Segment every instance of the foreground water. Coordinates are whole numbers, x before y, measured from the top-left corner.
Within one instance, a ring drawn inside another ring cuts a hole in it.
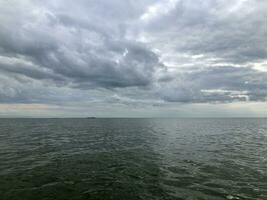
[[[146,200],[159,199],[186,199],[190,200],[199,199],[252,199],[267,200],[267,119],[0,119],[0,200],[69,200],[92,199],[98,200],[113,199],[120,200],[142,199]]]

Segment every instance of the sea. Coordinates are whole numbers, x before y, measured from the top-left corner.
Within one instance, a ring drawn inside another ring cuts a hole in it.
[[[0,119],[0,200],[132,200],[219,200],[230,199],[267,200],[267,119],[262,118],[204,119],[149,119],[89,118],[87,119]]]

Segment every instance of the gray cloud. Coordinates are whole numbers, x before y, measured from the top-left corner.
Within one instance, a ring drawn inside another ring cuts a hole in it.
[[[32,6],[33,11],[29,14],[24,12],[19,18],[17,15],[10,16],[12,23],[5,23],[1,26],[0,39],[1,52],[6,58],[31,62],[28,68],[23,64],[18,67],[11,64],[2,64],[1,68],[5,70],[38,79],[42,78],[64,80],[64,78],[78,87],[95,86],[110,88],[114,87],[145,86],[151,82],[156,67],[160,64],[156,55],[142,43],[127,40],[121,33],[121,24],[109,20],[110,25],[101,24],[101,22],[107,23],[104,18],[96,21],[83,19],[82,12],[80,17],[60,13],[56,10],[49,10],[37,7],[41,13],[37,15],[37,19],[30,21],[29,17],[34,14],[34,10],[36,6]],[[104,17],[104,8],[111,5],[102,1],[103,7],[98,6],[99,2],[88,5],[88,3],[81,1],[81,5],[78,5],[78,11],[87,11],[82,7],[96,6],[97,11],[94,16],[88,11],[88,19],[92,16],[94,18]],[[65,12],[68,14],[72,6],[71,2]],[[40,69],[33,70],[32,65],[38,66]],[[12,6],[11,2],[7,7]],[[116,14],[113,11],[111,15]]]
[[[83,0],[75,1],[44,1],[26,0],[18,1],[0,1],[0,102],[15,103],[37,103],[60,104],[64,102],[85,101],[132,106],[151,105],[160,106],[164,103],[169,104],[174,102],[193,103],[205,103],[243,101],[266,101],[267,93],[267,74],[266,70],[267,42],[266,38],[267,30],[266,15],[267,3],[259,0],[231,0],[161,0],[133,1],[113,0],[87,1]]]
[[[202,54],[228,62],[239,63],[243,64],[247,62],[252,62],[266,59],[267,53],[266,47],[267,43],[264,38],[267,32],[266,15],[267,3],[263,1],[254,0],[250,1],[244,0],[231,1],[227,0],[209,0],[205,1],[199,0],[179,0],[170,11],[164,15],[153,18],[146,24],[148,33],[155,37],[154,43],[160,41],[160,45],[165,45],[177,52],[188,53],[194,55]]]
[[[167,101],[174,102],[221,102],[244,101],[266,101],[267,93],[267,72],[260,72],[256,70],[249,68],[240,68],[228,66],[219,66],[205,69],[200,71],[196,71],[178,75],[176,76],[182,77],[181,80],[173,79],[173,83],[164,83],[158,87],[159,95],[163,95],[163,99]]]

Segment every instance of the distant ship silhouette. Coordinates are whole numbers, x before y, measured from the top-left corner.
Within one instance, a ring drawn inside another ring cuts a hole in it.
[[[87,119],[96,119],[96,117],[87,117]]]

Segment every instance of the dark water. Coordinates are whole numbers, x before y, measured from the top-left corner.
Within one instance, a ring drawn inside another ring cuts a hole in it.
[[[147,200],[168,199],[185,199],[189,200],[200,199],[252,199],[267,200],[267,119],[0,119],[0,200],[69,200],[92,199],[98,200],[113,199],[120,200],[143,199]]]

